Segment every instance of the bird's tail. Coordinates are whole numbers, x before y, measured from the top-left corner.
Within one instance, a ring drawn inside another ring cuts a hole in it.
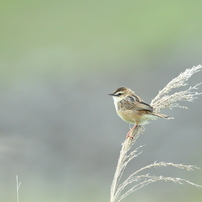
[[[154,115],[161,118],[168,119],[175,119],[173,117],[165,115],[166,114],[154,113],[156,112],[152,113]]]

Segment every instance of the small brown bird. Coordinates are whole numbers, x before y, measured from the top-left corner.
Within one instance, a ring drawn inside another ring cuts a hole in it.
[[[170,119],[174,119],[173,118],[163,114],[157,113],[153,111],[153,107],[146,103],[131,90],[129,88],[123,87],[119,87],[118,89],[111,94],[109,94],[109,95],[113,96],[115,108],[118,115],[125,121],[129,123],[135,124],[134,126],[129,132],[126,137],[131,137],[130,132],[138,125],[143,125],[147,124],[149,120],[154,120],[158,118]]]

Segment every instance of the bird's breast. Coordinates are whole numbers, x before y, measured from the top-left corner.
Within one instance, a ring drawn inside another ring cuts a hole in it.
[[[136,120],[137,116],[135,119],[134,114],[130,113],[133,111],[129,110],[117,110],[117,113],[124,121],[135,124],[136,122]]]

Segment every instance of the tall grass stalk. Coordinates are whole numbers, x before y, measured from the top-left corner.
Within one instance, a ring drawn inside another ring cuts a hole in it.
[[[171,177],[157,176],[151,175],[147,173],[145,175],[144,171],[147,172],[151,168],[164,167],[168,166],[188,171],[192,171],[199,168],[193,165],[187,165],[170,163],[162,162],[155,162],[135,171],[123,181],[122,178],[124,172],[129,162],[136,157],[142,153],[138,151],[140,147],[132,151],[132,147],[138,138],[144,131],[144,126],[136,126],[130,135],[131,137],[126,139],[122,144],[121,150],[111,187],[110,198],[110,202],[119,202],[137,190],[149,184],[159,181],[166,181],[174,182],[180,184],[189,184],[198,188],[202,188],[202,186],[189,181],[185,179]],[[201,94],[196,91],[201,83],[189,87],[185,90],[180,91],[172,93],[170,92],[174,89],[180,88],[188,85],[187,80],[194,74],[202,70],[202,66],[198,64],[198,66],[187,69],[178,76],[172,80],[161,90],[159,92],[156,97],[152,100],[151,105],[154,109],[154,111],[158,112],[162,109],[166,108],[171,109],[175,107],[186,108],[186,106],[182,106],[178,103],[181,101],[186,101],[191,102],[197,98]]]
[[[22,183],[18,181],[18,176],[16,174],[16,191],[17,197],[16,195],[17,199],[17,202],[19,202],[19,191],[21,184]]]

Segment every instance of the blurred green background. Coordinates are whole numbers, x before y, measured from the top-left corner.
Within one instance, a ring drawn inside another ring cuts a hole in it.
[[[20,201],[38,202],[91,201],[101,202],[109,200],[110,185],[113,177],[121,144],[128,130],[128,124],[124,122],[116,115],[112,99],[106,95],[112,92],[119,86],[126,86],[131,88],[148,103],[169,81],[187,68],[200,64],[202,59],[202,14],[201,10],[202,2],[198,0],[190,1],[144,1],[140,0],[98,1],[87,0],[83,1],[60,0],[38,1],[8,1],[2,0],[0,8],[0,98],[0,201],[16,201],[16,191],[15,176],[18,175],[22,184],[20,190]],[[156,161],[163,161],[187,164],[195,164],[202,168],[201,149],[202,136],[201,131],[201,97],[193,103],[184,103],[190,110],[176,109],[163,112],[176,118],[172,121],[158,120],[148,125],[145,134],[139,138],[136,146],[145,145],[143,154],[134,160],[126,171],[127,175],[136,169]],[[170,183],[159,182],[141,189],[124,201],[138,201],[144,202],[171,201],[198,202],[202,200],[202,191],[187,185],[182,186]],[[185,178],[202,185],[202,171],[189,172],[172,169],[157,169],[151,172],[161,175]],[[201,71],[190,80],[191,85],[201,82]]]

